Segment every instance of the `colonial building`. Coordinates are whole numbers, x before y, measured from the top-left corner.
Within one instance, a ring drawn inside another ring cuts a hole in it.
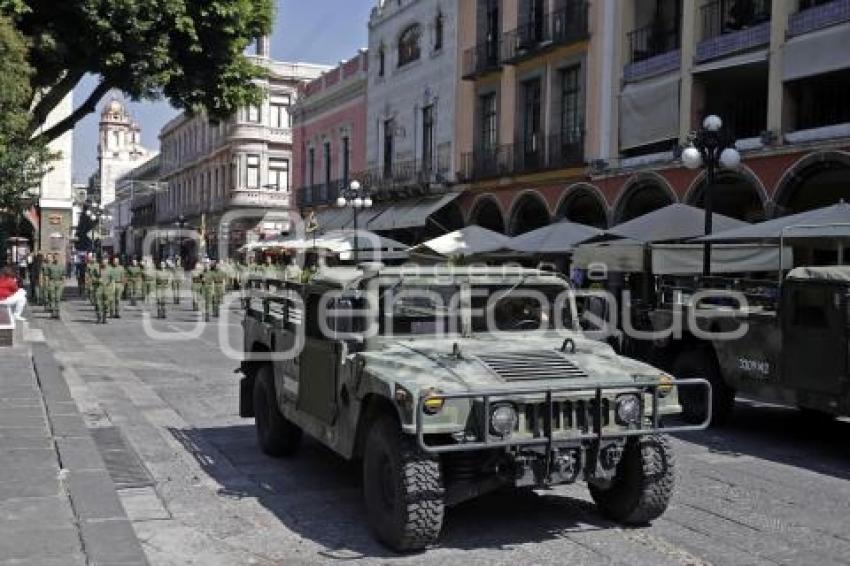
[[[297,192],[297,206],[304,211],[331,206],[336,202],[341,187],[347,186],[352,179],[362,177],[366,169],[366,158],[367,86],[369,66],[368,50],[363,49],[352,59],[344,61],[315,80],[300,87],[298,100],[293,109],[293,182]]]
[[[94,177],[90,196],[104,206],[111,204],[115,199],[117,182],[120,177],[150,159],[150,152],[141,145],[141,128],[132,118],[123,103],[114,97],[104,107],[100,116],[98,151],[98,170]]]
[[[682,168],[678,152],[707,114],[718,114],[735,137],[744,160],[740,170],[723,172],[713,190],[716,211],[751,221],[803,210],[850,198],[850,44],[850,1],[846,0],[568,0],[460,0],[459,22],[463,80],[458,101],[460,170],[469,185],[460,203],[466,221],[516,235],[562,217],[602,227],[616,224],[674,202],[702,205],[705,174]]]
[[[260,105],[242,109],[228,120],[215,123],[202,113],[195,115],[184,114],[169,122],[161,131],[161,181],[168,187],[156,195],[156,223],[161,228],[180,227],[204,232],[201,244],[206,250],[182,249],[183,255],[194,256],[199,252],[215,255],[218,245],[219,226],[223,218],[228,226],[228,247],[235,250],[247,241],[278,234],[289,229],[287,224],[279,222],[268,223],[262,220],[268,211],[286,211],[291,204],[290,198],[292,159],[292,133],[291,110],[301,84],[316,78],[329,67],[309,64],[277,62],[269,59],[267,37],[258,42],[256,61],[269,69],[269,77],[260,83],[267,95]]]
[[[153,250],[145,250],[143,246],[146,233],[143,227],[136,228],[139,224],[134,218],[135,212],[141,201],[153,201],[156,193],[163,189],[159,181],[162,171],[160,155],[155,155],[134,169],[121,176],[116,183],[116,199],[106,207],[111,220],[108,227],[109,238],[103,245],[121,256],[144,256],[153,254]]]

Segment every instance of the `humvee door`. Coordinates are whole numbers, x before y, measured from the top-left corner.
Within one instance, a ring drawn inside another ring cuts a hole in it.
[[[306,307],[304,315],[305,335],[304,347],[299,357],[299,376],[297,408],[327,424],[333,424],[337,412],[336,397],[341,345],[339,341],[324,335],[319,324],[319,309],[320,293],[312,293],[305,297]]]

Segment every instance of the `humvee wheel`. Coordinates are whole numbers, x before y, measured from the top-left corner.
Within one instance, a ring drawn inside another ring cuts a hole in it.
[[[369,430],[367,445],[365,449],[363,473],[365,505],[370,526],[378,540],[397,552],[421,550],[436,541],[441,531],[444,514],[444,492],[439,461],[421,452],[411,439],[403,436],[396,421],[388,416],[376,421]]]
[[[648,523],[662,515],[666,509],[672,496],[675,480],[673,455],[667,438],[659,435],[652,435],[628,440],[614,478],[608,486],[603,488],[592,483],[589,486],[591,496],[603,515],[618,522],[630,525],[640,525]]]
[[[257,370],[253,392],[253,402],[258,443],[263,453],[272,457],[281,457],[293,455],[300,444],[302,436],[302,430],[286,419],[280,412],[277,403],[271,366],[263,365]]]
[[[673,368],[673,373],[677,379],[704,379],[710,383],[712,388],[712,406],[711,425],[721,425],[728,421],[734,406],[735,392],[724,382],[716,360],[711,351],[703,348],[683,352],[676,358]],[[683,410],[682,416],[687,423],[698,424],[706,421],[706,394],[703,388],[692,386],[678,388],[679,399]]]

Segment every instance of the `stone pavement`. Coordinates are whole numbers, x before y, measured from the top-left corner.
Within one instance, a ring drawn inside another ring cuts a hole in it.
[[[0,349],[0,565],[66,566],[93,564],[136,566],[148,563],[117,496],[110,476],[63,378],[60,367],[43,341],[34,343],[23,339],[39,341],[40,332],[25,328],[17,332],[15,347]]]

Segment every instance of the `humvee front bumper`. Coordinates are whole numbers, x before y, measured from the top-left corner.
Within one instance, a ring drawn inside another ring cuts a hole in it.
[[[510,390],[493,390],[456,393],[430,393],[419,398],[416,407],[415,431],[419,447],[428,454],[485,450],[500,448],[546,448],[550,451],[559,446],[587,441],[600,443],[635,436],[705,430],[709,426],[711,417],[711,384],[703,379],[681,379],[658,383],[613,383],[593,385],[575,384],[554,388],[530,388]],[[427,416],[425,402],[432,399],[453,400],[467,400],[481,409],[472,413],[477,422],[472,435],[463,434],[452,443],[428,443],[428,438],[433,436],[426,431],[423,423]],[[705,389],[706,421],[694,425],[676,424],[663,427],[661,403],[664,396],[659,390],[670,388],[696,387]],[[530,419],[520,419],[514,431],[504,436],[494,434],[491,421],[494,407],[505,404],[531,407]],[[640,399],[640,415],[636,422],[629,424],[618,423],[616,409],[609,401],[625,395],[637,395]],[[525,403],[517,400],[542,397],[542,401]],[[580,395],[583,400],[574,401],[566,400],[571,395]]]

